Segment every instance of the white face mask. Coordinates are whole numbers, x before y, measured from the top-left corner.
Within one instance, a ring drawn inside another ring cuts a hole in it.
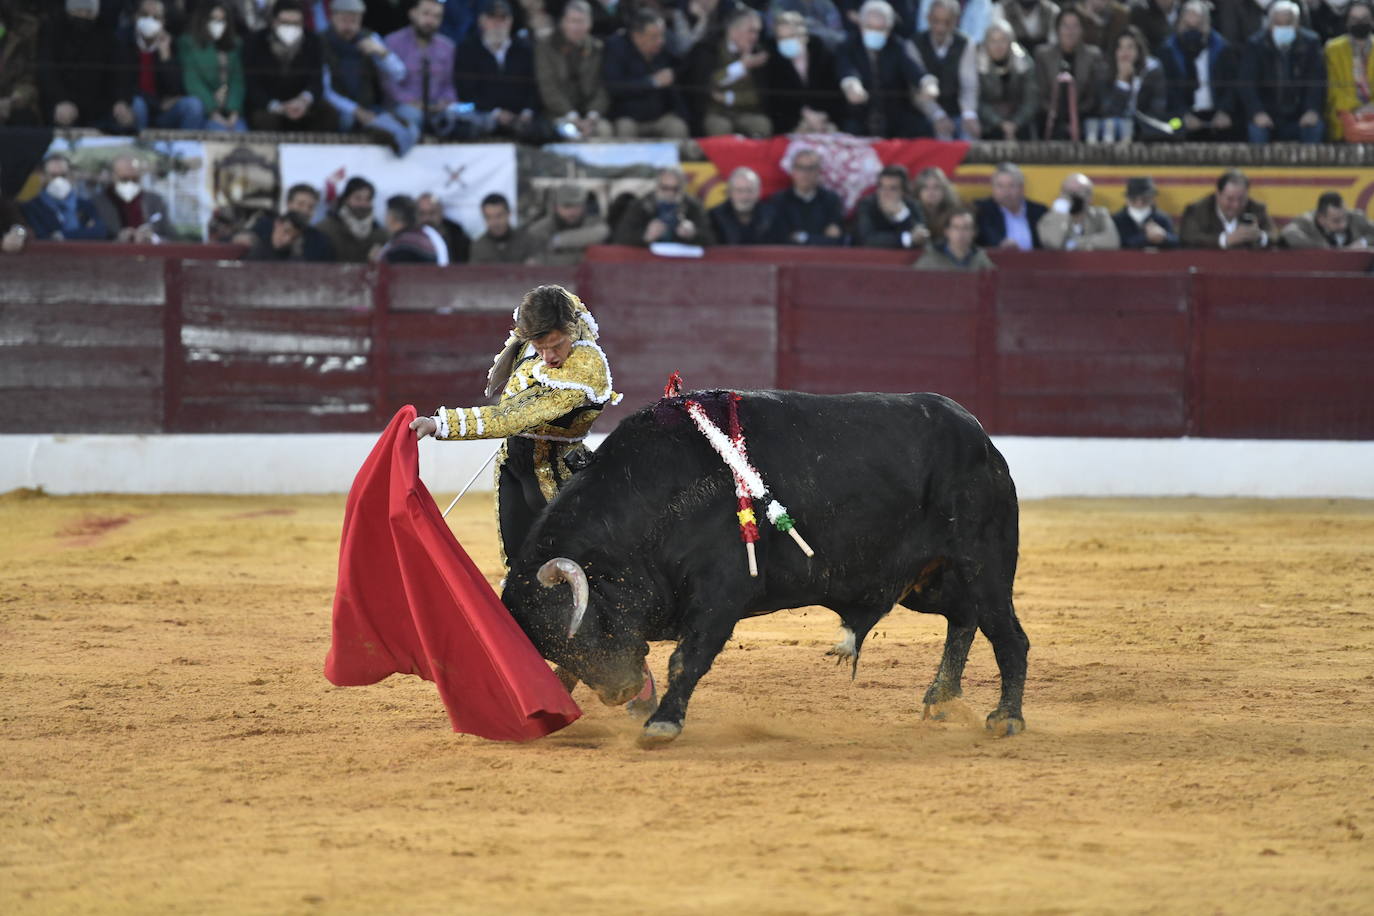
[[[138,19],[136,25],[137,30],[140,36],[146,40],[150,40],[154,38],[161,32],[163,27],[161,21],[152,16],[145,16]]]
[[[276,36],[284,45],[293,46],[303,37],[304,31],[303,26],[289,24],[275,26],[275,32]]]
[[[801,55],[804,50],[804,46],[801,40],[796,38],[786,38],[778,41],[777,46],[780,54],[787,59],[795,59]]]
[[[51,180],[46,187],[46,191],[50,196],[56,200],[61,201],[65,200],[72,192],[72,185],[69,179],[65,177],[58,177]]]
[[[141,193],[141,186],[139,182],[134,180],[117,181],[114,187],[115,193],[121,199],[127,203],[131,201]]]
[[[868,29],[862,29],[862,40],[865,47],[869,50],[876,52],[881,50],[886,45],[888,38],[888,34],[884,31]]]
[[[210,21],[207,26],[208,32],[213,41],[217,41],[221,39],[225,33],[226,29],[226,22],[222,21]]]
[[[1139,208],[1128,205],[1127,209],[1128,215],[1138,224],[1143,224],[1150,216],[1152,212],[1152,207]]]

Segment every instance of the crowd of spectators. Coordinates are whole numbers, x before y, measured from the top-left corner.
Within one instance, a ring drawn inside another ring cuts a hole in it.
[[[1116,142],[1165,138],[1313,142],[1374,134],[1370,0],[1090,0],[730,0],[172,0],[0,0],[0,125],[83,126],[121,134],[148,128],[360,133],[403,154],[423,136],[462,140],[499,136],[527,142],[625,137],[752,136],[832,130],[879,137],[1066,138]]]

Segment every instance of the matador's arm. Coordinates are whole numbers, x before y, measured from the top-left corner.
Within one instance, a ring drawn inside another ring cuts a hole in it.
[[[458,408],[440,408],[435,417],[438,428],[434,438],[448,440],[461,440],[503,438],[529,431],[563,416],[588,402],[586,395],[582,391],[532,386],[516,394],[502,398],[498,404],[489,406]]]

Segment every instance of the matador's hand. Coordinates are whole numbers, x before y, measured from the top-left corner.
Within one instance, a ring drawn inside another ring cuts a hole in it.
[[[437,432],[437,424],[432,417],[418,417],[409,424],[409,428],[415,431],[417,440],[422,439],[428,436],[434,436]]]

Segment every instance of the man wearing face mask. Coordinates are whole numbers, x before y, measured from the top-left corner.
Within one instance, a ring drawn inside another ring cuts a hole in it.
[[[1241,70],[1240,96],[1247,119],[1248,140],[1253,144],[1265,144],[1272,140],[1317,143],[1323,139],[1322,113],[1326,96],[1326,70],[1320,43],[1315,33],[1298,27],[1299,7],[1290,0],[1277,0],[1269,7],[1267,28],[1251,37],[1246,44]]]
[[[909,45],[892,35],[896,15],[891,5],[884,0],[866,0],[860,10],[860,38],[849,37],[842,46],[839,55],[840,88],[847,102],[845,131],[856,135],[889,138],[928,137],[932,135],[931,125],[921,109],[929,100],[922,84],[926,75]]]
[[[798,12],[783,12],[775,18],[775,53],[771,53],[765,68],[765,81],[769,88],[764,105],[777,133],[828,133],[836,131],[842,116],[844,100],[838,89],[839,80],[834,56],[821,39],[809,34],[806,20]]]
[[[43,191],[22,206],[22,214],[36,240],[108,240],[110,232],[94,205],[88,199],[78,196],[71,178],[71,163],[64,155],[56,154],[47,157],[42,165]]]
[[[135,156],[124,153],[111,162],[111,183],[93,201],[103,221],[117,242],[152,244],[158,242],[161,236],[168,231],[166,202],[160,194],[143,189],[142,180],[145,172],[142,160]]]
[[[272,23],[268,28],[251,36],[245,44],[244,65],[246,80],[246,103],[252,128],[256,130],[291,132],[331,132],[338,128],[338,117],[333,107],[325,100],[323,82],[324,61],[320,37],[305,31],[305,11],[299,0],[276,0],[273,6]]]
[[[1333,39],[1326,45],[1324,54],[1329,88],[1326,110],[1326,120],[1329,136],[1334,141],[1349,140],[1345,128],[1374,125],[1374,40],[1370,35],[1374,27],[1374,5],[1367,0],[1354,0],[1349,6],[1345,18],[1348,34]]]
[[[1169,217],[1155,206],[1156,189],[1151,177],[1134,177],[1127,180],[1126,188],[1127,205],[1113,216],[1119,235],[1122,249],[1134,250],[1178,248],[1179,241]]]
[[[1211,9],[1204,0],[1186,0],[1178,19],[1176,32],[1159,51],[1157,56],[1164,69],[1168,89],[1165,109],[1170,118],[1181,122],[1183,140],[1229,141],[1235,137],[1233,114],[1237,106],[1234,88],[1238,80],[1239,65],[1233,46],[1211,28]]]
[[[385,245],[389,237],[384,229],[376,220],[374,214],[375,187],[362,176],[352,176],[345,184],[336,208],[318,224],[317,228],[326,236],[333,247],[336,261],[346,263],[367,263],[374,251]]]
[[[135,127],[134,113],[127,102],[118,98],[120,82],[117,69],[119,45],[112,28],[99,20],[100,0],[65,0],[62,14],[51,15],[43,29],[38,59],[41,91],[51,124],[58,127],[92,127],[109,132],[130,131]]]
[[[120,102],[130,107],[134,116],[134,129],[140,131],[152,126],[157,128],[194,130],[204,127],[206,116],[205,108],[198,98],[185,94],[181,65],[175,56],[172,37],[165,27],[166,11],[162,0],[141,0],[137,7],[135,25],[131,36],[120,48],[119,60]]]
[[[1116,250],[1121,247],[1118,231],[1109,211],[1092,203],[1093,187],[1087,176],[1081,173],[1074,173],[1065,178],[1061,186],[1061,196],[1055,200],[1050,209],[1040,220],[1037,229],[1043,247],[1048,250],[1084,251]]]
[[[1291,220],[1283,229],[1280,238],[1281,247],[1296,249],[1353,249],[1366,250],[1374,245],[1374,226],[1367,217],[1357,211],[1345,209],[1341,194],[1327,191],[1320,196],[1315,209]]]

